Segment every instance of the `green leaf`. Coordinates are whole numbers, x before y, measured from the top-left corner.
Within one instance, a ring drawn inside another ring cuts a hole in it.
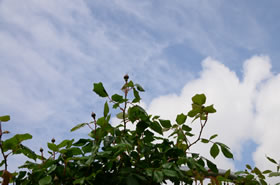
[[[196,161],[192,158],[188,158],[187,160],[187,164],[190,169],[191,169],[195,168],[196,164]]]
[[[136,121],[136,120],[143,119],[141,120],[146,119],[147,119],[147,114],[145,110],[141,107],[137,105],[134,106],[129,108],[128,111],[128,117],[129,119],[132,123]]]
[[[164,178],[163,172],[158,170],[155,170],[153,174],[153,178],[157,183],[161,183],[163,180],[163,176]]]
[[[211,171],[215,172],[213,173],[218,173],[218,170],[216,165],[210,161],[206,159],[207,165]]]
[[[183,140],[185,138],[185,134],[184,133],[180,128],[177,133],[178,133],[178,137],[177,135],[178,139],[179,140]]]
[[[195,135],[189,132],[185,132],[185,135],[192,137]]]
[[[22,141],[30,139],[32,139],[32,135],[31,135],[27,133],[25,134],[17,134],[12,137],[8,139],[3,142],[3,148],[4,152],[5,152],[11,149],[12,150],[15,152],[15,150],[20,149],[20,145],[19,145]]]
[[[48,170],[48,174],[52,173],[56,168],[58,166],[54,164],[53,165],[52,164]]]
[[[109,107],[107,101],[106,101],[104,105],[104,117],[106,117],[108,115],[109,111]]]
[[[209,143],[209,140],[207,139],[201,138],[201,142],[204,143]]]
[[[229,170],[226,171],[224,176],[226,177],[224,178],[228,178],[230,176],[231,172],[230,168]]]
[[[128,87],[133,87],[134,85],[133,81],[129,81],[127,84]]]
[[[152,177],[153,173],[153,169],[149,168],[146,168],[145,171],[146,175]]]
[[[198,109],[194,109],[190,111],[189,110],[188,115],[190,117],[194,117],[201,111]]]
[[[156,132],[162,135],[163,135],[162,131],[162,127],[160,125],[157,121],[155,121],[151,123],[149,127]]]
[[[94,86],[93,91],[98,95],[101,97],[107,97],[108,95],[104,87],[103,88],[103,84],[100,82],[98,83],[94,83]]]
[[[145,138],[144,136],[144,141],[147,143],[152,143],[150,142],[154,141],[155,137],[154,139],[154,134],[148,130],[145,130],[144,132]]]
[[[140,102],[141,99],[138,92],[134,87],[133,89],[133,93],[135,98],[133,99],[132,103],[135,103]]]
[[[127,178],[127,185],[138,185],[139,184],[137,180],[133,175],[129,175]]]
[[[58,152],[58,148],[59,149],[56,144],[52,143],[48,143],[48,148],[53,151]]]
[[[4,163],[5,165],[5,160],[2,160],[0,164],[0,168]]]
[[[161,117],[157,115],[156,115],[152,118],[152,120],[156,120],[157,119]]]
[[[74,148],[70,148],[66,149],[65,155],[69,157],[71,157],[75,155],[79,155],[83,154],[83,153],[80,148],[72,147]]]
[[[246,168],[250,170],[252,170],[252,167],[248,164],[246,164]]]
[[[252,181],[250,180],[254,179],[254,175],[250,174],[246,176],[246,180],[248,181]]]
[[[177,114],[176,122],[180,125],[184,123],[185,123],[185,122],[187,118],[187,116],[182,113],[178,115]]]
[[[256,167],[255,167],[252,172],[253,172],[257,175],[259,176],[257,177],[264,179],[265,178],[261,171]]]
[[[123,96],[117,94],[113,94],[115,95],[112,95],[111,99],[116,102],[121,103],[123,103],[125,100],[124,101]]]
[[[139,121],[136,126],[136,132],[140,134],[144,132],[147,127],[149,127],[149,124],[147,122],[143,121]]]
[[[267,156],[265,157],[271,162],[275,164],[277,164],[277,162],[273,159]]]
[[[189,132],[193,129],[192,128],[186,125],[183,125],[182,128],[184,131]]]
[[[18,167],[19,168],[25,168],[32,169],[33,168],[34,169],[38,164],[28,161],[26,161],[23,165]]]
[[[32,135],[31,135],[27,133],[25,134],[17,134],[14,136],[17,140],[19,142],[23,142],[21,141],[32,139]]]
[[[265,180],[261,179],[259,179],[261,183],[261,185],[267,185],[267,182],[266,184]]]
[[[52,179],[52,177],[48,175],[39,180],[39,185],[47,185],[51,183]]]
[[[70,140],[64,140],[59,144],[56,146],[59,148],[65,147],[66,145],[66,148],[70,147],[74,141],[74,139]]]
[[[275,177],[280,176],[280,172],[271,172],[269,175],[269,177]]]
[[[167,120],[159,119],[160,124],[165,128],[170,128],[171,126],[170,120]]]
[[[173,170],[167,169],[163,169],[162,171],[164,174],[165,175],[169,177],[177,177],[177,172]]]
[[[205,163],[201,157],[198,161],[197,159],[197,163],[201,166],[205,169],[204,167],[205,165]]]
[[[213,135],[208,139],[211,140],[217,137],[219,135],[216,134],[214,135]]]
[[[210,151],[211,156],[215,159],[219,153],[220,151],[218,145],[214,143],[211,148]]]
[[[113,106],[114,109],[118,108],[120,104],[119,103],[115,103]]]
[[[17,179],[21,179],[24,178],[27,172],[23,171],[20,171],[18,176]]]
[[[37,157],[36,153],[27,147],[23,145],[21,145],[19,152],[20,153],[24,154],[25,156],[36,161]]]
[[[173,163],[165,163],[161,166],[164,168],[167,168],[168,169],[172,167]]]
[[[206,101],[206,96],[203,94],[196,94],[196,95],[192,97],[193,104],[194,103],[199,105],[203,105]]]
[[[102,125],[103,127],[105,123],[105,119],[106,118],[103,117],[99,118],[96,122],[96,124],[102,127]]]
[[[261,173],[266,174],[273,172],[270,170],[266,170]]]
[[[231,149],[226,145],[225,144],[218,142],[215,143],[217,144],[221,147],[223,147],[229,149]]]
[[[212,106],[214,105],[211,105],[206,107],[202,110],[205,112],[210,113],[215,113],[216,111],[216,109]]]
[[[6,122],[10,120],[10,116],[8,115],[4,115],[6,116],[1,116],[0,118],[0,122]]]
[[[91,141],[90,139],[82,139],[84,138],[80,139],[72,145],[76,146],[83,146]],[[61,147],[60,144],[57,146]]]
[[[88,153],[91,152],[92,148],[92,144],[93,145],[91,141],[90,143],[87,143],[84,147],[83,145],[82,150],[84,153]]]
[[[82,177],[82,178],[77,179],[72,183],[75,184],[81,184],[79,185],[84,184],[85,178],[86,177]]]
[[[136,87],[138,91],[144,92],[145,91],[142,87],[141,85],[137,84],[135,84]]]
[[[87,123],[81,123],[77,125],[70,130],[72,132],[81,128],[85,126]]]
[[[229,150],[228,148],[221,146],[222,154],[223,152],[224,156],[228,158],[232,158],[233,160],[233,155]]]
[[[117,114],[116,117],[119,119],[123,119],[123,112],[121,112]]]

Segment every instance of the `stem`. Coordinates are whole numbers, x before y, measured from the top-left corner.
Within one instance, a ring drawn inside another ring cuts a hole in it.
[[[95,117],[94,120],[94,124],[95,128],[94,129],[95,137],[96,137],[96,133],[97,125]],[[96,139],[97,138],[95,138],[95,139]]]
[[[3,148],[2,142],[3,144],[2,139],[3,132],[2,134],[2,129],[1,120],[0,122],[0,147],[2,155],[4,159],[5,167],[5,171],[7,171],[7,165],[8,167],[7,163],[7,159],[8,155],[5,155]]]
[[[41,151],[41,156],[42,163],[43,165],[44,161],[43,151]]]
[[[96,115],[93,111],[91,115],[92,116],[94,123],[95,126],[94,131],[94,135],[96,141],[96,134],[97,124],[96,119]],[[93,130],[88,123],[86,124]]]
[[[89,128],[93,131],[94,129],[91,127],[89,123],[86,123]],[[96,129],[96,124],[95,127]]]
[[[119,103],[113,100],[108,96],[109,102],[115,103]],[[119,105],[118,104],[118,108],[122,111],[125,110]]]
[[[97,138],[96,134],[97,124],[95,116],[93,116],[94,125],[94,130],[92,127],[88,124],[87,124],[93,132],[93,129],[94,131],[94,138],[96,139],[93,140],[93,144],[96,144],[97,142]]]
[[[126,130],[126,124],[125,115],[127,104],[127,95],[129,90],[127,86],[125,89],[125,102],[123,110],[123,115],[124,129],[124,133]],[[125,84],[126,86],[127,84],[127,80]]]
[[[208,119],[208,115],[206,113],[206,119],[204,123],[203,124],[201,119],[200,118],[200,123],[201,127],[199,135],[197,139],[192,143],[188,146],[188,149],[190,149],[190,147],[199,141],[201,137],[202,133],[203,130],[206,124]]]
[[[65,177],[66,173],[67,162],[68,161],[64,160],[64,164],[63,177]]]

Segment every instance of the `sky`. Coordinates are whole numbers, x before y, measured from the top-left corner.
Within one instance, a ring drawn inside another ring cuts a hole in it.
[[[198,93],[204,93],[207,97],[207,103],[215,106],[217,113],[210,116],[204,138],[216,133],[220,136],[216,139],[227,144],[236,156],[234,161],[219,157],[216,161],[221,168],[244,169],[245,164],[257,165],[260,169],[275,168],[264,158],[267,155],[280,161],[279,133],[280,129],[280,100],[278,96],[280,92],[280,48],[278,36],[280,28],[279,17],[280,2],[276,0],[266,1],[253,0],[241,1],[230,1],[216,0],[208,1],[196,0],[174,1],[160,0],[149,1],[145,0],[92,0],[69,1],[63,0],[25,0],[24,3],[17,0],[0,0],[0,115],[11,114],[11,121],[2,125],[12,134],[29,132],[34,138],[25,144],[37,151],[54,137],[58,142],[64,139],[86,137],[88,130],[82,129],[74,133],[68,131],[78,123],[90,121],[92,111],[96,112],[97,116],[102,116],[104,100],[92,93],[93,82],[102,82],[110,94],[120,93],[124,75],[129,73],[130,79],[142,85],[146,92],[142,94],[143,105],[149,113],[159,115],[163,118],[174,120],[179,113],[187,113],[190,109],[192,96]],[[194,149],[208,156],[209,145],[198,145]],[[9,168],[16,169],[22,158],[18,156],[11,161]]]

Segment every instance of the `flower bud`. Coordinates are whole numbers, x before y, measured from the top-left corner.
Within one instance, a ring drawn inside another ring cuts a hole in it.
[[[40,152],[43,152],[43,148],[40,148]]]
[[[124,77],[125,82],[127,82],[129,78],[128,74],[127,73]]]
[[[96,116],[96,115],[93,111],[91,115],[94,120]]]

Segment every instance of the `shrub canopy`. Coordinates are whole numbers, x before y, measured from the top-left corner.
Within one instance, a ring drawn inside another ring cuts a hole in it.
[[[87,137],[76,140],[64,140],[57,144],[54,138],[47,145],[49,149],[47,153],[41,148],[38,154],[21,143],[33,137],[29,133],[17,134],[6,140],[2,140],[2,135],[10,132],[2,131],[1,124],[10,120],[10,115],[0,117],[0,147],[3,158],[0,165],[4,168],[1,172],[3,185],[10,183],[24,185],[61,185],[83,184],[114,185],[138,185],[142,184],[153,185],[162,184],[170,181],[177,185],[184,184],[202,183],[208,178],[211,184],[218,184],[230,182],[237,184],[267,184],[266,177],[280,176],[279,165],[274,159],[267,157],[270,162],[275,163],[277,169],[274,173],[270,170],[261,171],[256,167],[252,168],[250,165],[246,165],[246,170],[234,173],[229,170],[223,171],[219,169],[212,160],[192,151],[192,146],[200,142],[211,145],[210,154],[214,160],[219,155],[233,159],[233,155],[227,145],[217,141],[217,134],[213,134],[210,138],[203,138],[202,134],[210,114],[217,112],[213,105],[206,105],[206,96],[202,94],[197,94],[192,97],[192,108],[189,112],[178,114],[175,122],[163,119],[156,115],[149,115],[139,104],[141,99],[140,93],[145,91],[142,86],[129,80],[129,75],[125,75],[121,94],[114,94],[110,96],[105,89],[102,83],[94,83],[93,90],[99,96],[106,99],[103,110],[103,116],[98,118],[92,113],[92,121],[78,124],[72,128],[71,132],[87,126],[90,132]],[[17,172],[8,172],[8,156],[22,153],[30,159],[20,166]],[[115,109],[120,111],[115,115],[119,120],[119,125],[112,125],[110,120],[111,116],[110,109]],[[195,135],[189,122],[193,122],[200,125],[200,131]],[[133,124],[135,129],[129,129],[129,124]]]

